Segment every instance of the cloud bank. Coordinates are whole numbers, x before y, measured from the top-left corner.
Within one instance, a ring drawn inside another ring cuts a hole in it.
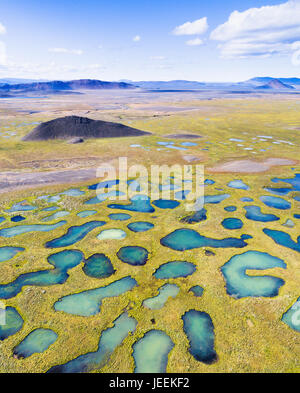
[[[173,31],[172,34],[177,35],[197,35],[204,34],[208,29],[208,25],[206,16],[193,22],[187,22],[181,25],[176,27]]]

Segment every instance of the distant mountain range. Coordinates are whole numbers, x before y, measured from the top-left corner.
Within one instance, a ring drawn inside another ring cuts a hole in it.
[[[216,90],[228,92],[236,92],[249,93],[257,91],[264,91],[268,92],[277,91],[289,91],[300,90],[300,78],[283,78],[257,77],[244,82],[234,83],[207,83],[195,81],[180,80],[164,81],[137,81],[123,80],[116,82],[112,82],[97,80],[85,79],[66,81],[36,81],[10,78],[0,79],[0,97],[11,97],[28,93],[43,94],[78,94],[82,90],[129,89],[141,89],[147,91],[200,91]]]

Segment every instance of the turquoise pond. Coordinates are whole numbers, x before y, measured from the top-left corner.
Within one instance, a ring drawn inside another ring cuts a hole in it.
[[[52,231],[66,224],[68,222],[66,221],[60,221],[60,222],[53,224],[42,224],[24,225],[20,225],[12,227],[0,229],[0,236],[8,238],[13,237],[27,233],[34,232],[47,232]]]
[[[204,290],[201,286],[197,285],[195,286],[191,288],[190,288],[189,292],[191,292],[195,295],[193,296],[200,297],[203,295],[204,291]]]
[[[214,348],[215,335],[214,332],[214,326],[210,316],[207,313],[195,310],[190,310],[183,315],[182,318],[184,326],[184,331],[189,341],[190,345],[189,352],[197,361],[202,362],[208,365],[214,363],[217,359],[217,355]]]
[[[23,326],[24,321],[16,309],[12,307],[6,307],[6,309],[1,309],[0,307],[0,341],[2,341],[20,331]]]
[[[54,304],[54,309],[57,311],[62,311],[66,313],[76,315],[88,317],[100,313],[100,309],[102,302],[104,298],[116,297],[121,295],[129,291],[134,288],[137,284],[136,280],[128,276],[112,283],[104,287],[97,288],[66,296],[59,300]]]
[[[96,214],[98,212],[95,210],[84,210],[86,211],[82,211],[78,213],[77,214],[78,217],[83,218],[89,217]]]
[[[270,237],[276,244],[289,248],[295,251],[300,252],[300,236],[298,236],[297,241],[298,242],[293,241],[290,235],[282,231],[273,230],[265,228],[263,231],[266,235]]]
[[[113,327],[108,328],[101,333],[97,351],[95,352],[90,352],[80,356],[62,365],[54,366],[47,373],[85,373],[90,372],[96,369],[99,370],[109,361],[110,357],[116,348],[121,345],[124,340],[129,334],[134,332],[138,323],[133,317],[129,317],[127,313],[124,313],[113,322]]]
[[[74,244],[83,239],[88,233],[94,229],[102,226],[106,224],[106,222],[102,221],[91,221],[78,226],[73,226],[68,229],[66,234],[56,239],[47,242],[45,246],[48,248],[55,248],[66,247]],[[1,230],[0,233],[1,235]]]
[[[286,312],[284,313],[282,317],[282,321],[295,331],[300,332],[300,299],[299,297],[295,304]]]
[[[166,247],[179,251],[183,251],[202,247],[225,248],[242,248],[247,246],[246,240],[252,237],[248,235],[244,235],[240,238],[228,238],[220,240],[206,237],[201,235],[197,232],[193,230],[189,229],[178,229],[173,232],[160,240],[161,244]]]
[[[222,226],[226,229],[230,230],[234,230],[241,229],[243,227],[243,223],[240,219],[234,218],[227,218],[222,221]]]
[[[19,253],[25,251],[25,249],[20,247],[15,247],[3,246],[5,247],[0,247],[0,262],[4,262],[9,260],[11,259]]]
[[[278,221],[279,219],[280,218],[275,215],[262,213],[261,208],[258,206],[253,205],[249,206],[245,206],[244,208],[246,211],[245,217],[250,220],[261,222],[269,222]]]
[[[155,206],[161,209],[174,209],[180,205],[180,202],[172,200],[160,199],[152,202],[154,206]]]
[[[144,195],[136,195],[130,199],[131,204],[112,204],[108,205],[109,208],[116,209],[132,211],[144,213],[152,213],[156,210],[151,206],[150,199],[150,198]]]
[[[221,195],[205,195],[204,198],[204,204],[218,204],[227,199],[231,197],[230,196],[229,194],[223,194]]]
[[[153,228],[154,228],[154,225],[152,223],[148,222],[134,222],[132,223],[131,223],[127,226],[131,231],[139,233],[140,232],[144,232],[148,231]]]
[[[245,184],[242,180],[232,180],[234,181],[230,181],[227,185],[228,187],[241,190],[249,190],[250,188],[249,186]]]
[[[269,207],[278,209],[283,210],[287,210],[291,208],[291,203],[279,197],[269,196],[261,196],[260,199],[265,205]]]
[[[36,353],[41,353],[47,350],[56,340],[58,336],[53,330],[49,329],[44,329],[40,328],[31,332],[19,345],[14,348],[13,353],[17,358],[26,358]]]
[[[280,259],[270,255],[269,254],[256,251],[249,251],[243,254],[233,256],[221,269],[221,271],[224,276],[226,283],[226,290],[229,295],[237,299],[248,297],[274,297],[278,295],[279,290],[285,283],[283,279],[271,276],[251,276],[247,275],[247,270],[261,270],[277,268],[286,269],[286,264]]]
[[[111,220],[118,221],[126,221],[130,219],[131,217],[131,215],[124,213],[113,213],[108,216]]]
[[[161,265],[155,272],[153,276],[158,279],[166,279],[183,277],[187,277],[195,273],[196,271],[196,266],[193,264],[189,262],[183,261],[173,261]]]
[[[143,301],[143,306],[149,309],[153,310],[157,310],[163,308],[168,299],[171,297],[173,298],[176,297],[180,290],[178,286],[174,284],[165,284],[158,290],[159,294],[157,296],[147,299]]]
[[[158,330],[150,330],[138,341],[133,345],[133,355],[135,363],[134,373],[165,373],[166,371],[168,360],[168,356],[170,352],[173,348],[174,344],[170,338],[165,332]]]
[[[116,270],[114,269],[112,264],[110,260],[106,255],[102,254],[94,254],[84,261],[84,265],[83,270],[86,275],[91,277],[96,278],[102,279],[107,278],[114,274]]]
[[[120,229],[109,229],[101,231],[97,236],[97,239],[100,240],[120,240],[124,239],[127,235],[125,234],[127,233]]]
[[[80,264],[83,259],[83,255],[82,252],[74,250],[67,250],[51,255],[48,258],[48,263],[55,267],[51,269],[22,274],[10,283],[0,285],[0,299],[8,299],[14,297],[22,290],[23,286],[46,286],[59,284],[63,284],[68,278],[68,270]]]
[[[123,262],[133,266],[141,266],[145,265],[148,259],[148,252],[145,248],[137,246],[126,246],[128,247],[123,247],[118,251],[117,255],[119,259]]]

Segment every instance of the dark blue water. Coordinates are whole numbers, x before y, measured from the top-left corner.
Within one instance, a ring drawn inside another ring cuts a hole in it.
[[[135,363],[135,373],[165,373],[167,368],[168,360],[168,356],[170,352],[173,348],[174,344],[170,338],[165,332],[158,330],[149,331],[140,339],[133,345],[133,355]]]
[[[99,189],[112,188],[114,186],[119,184],[121,182],[118,179],[117,180],[113,180],[105,181],[95,184],[89,186],[88,189],[93,190]]]
[[[189,289],[191,290],[188,290],[194,294],[194,296],[199,297],[201,297],[203,295],[204,291],[204,290],[201,286],[197,285],[195,286]]]
[[[180,205],[180,202],[174,200],[170,200],[160,199],[152,202],[154,206],[155,206],[161,209],[174,209]]]
[[[228,206],[224,208],[225,211],[230,212],[234,212],[238,209],[237,208],[236,206]]]
[[[264,270],[278,267],[285,269],[287,265],[280,259],[272,256],[266,253],[255,251],[248,251],[246,253],[232,257],[221,269],[226,281],[226,289],[228,294],[236,299],[247,297],[273,297],[277,296],[280,288],[286,282],[279,278],[271,276],[250,276],[246,274],[247,270]]]
[[[291,204],[287,201],[279,197],[269,196],[261,196],[260,199],[263,203],[269,207],[270,207],[282,210],[287,210],[291,208]]]
[[[192,214],[181,219],[180,222],[190,224],[194,224],[207,220],[207,214],[206,216],[207,210],[203,208],[204,209],[199,210]]]
[[[154,225],[152,223],[148,222],[132,222],[134,223],[130,223],[128,226],[129,229],[134,232],[144,232],[148,231],[153,228],[154,228]]]
[[[100,227],[106,224],[106,222],[102,221],[91,221],[78,226],[73,226],[68,229],[66,234],[56,239],[47,242],[45,246],[48,248],[53,248],[66,247],[72,245],[81,240],[91,231],[96,228]]]
[[[52,269],[27,273],[21,275],[12,282],[7,284],[0,285],[0,298],[7,299],[14,297],[22,290],[23,286],[47,286],[59,284],[63,284],[69,276],[67,272],[72,268],[80,264],[83,259],[83,255],[82,252],[74,250],[67,250],[51,255],[48,258],[48,263],[55,267]]]
[[[41,353],[47,350],[56,340],[58,336],[53,330],[49,329],[44,329],[40,328],[31,332],[18,346],[14,348],[13,353],[18,358],[25,358],[29,357],[35,353]]]
[[[187,229],[178,229],[173,232],[160,240],[161,244],[166,247],[179,251],[183,251],[202,247],[225,248],[242,248],[247,246],[247,243],[243,240],[250,239],[249,235],[244,235],[240,238],[228,238],[220,240],[206,237],[201,235],[197,232],[193,230]]]
[[[20,215],[15,216],[11,217],[11,221],[14,222],[20,222],[25,220],[26,218]]]
[[[2,341],[11,336],[17,333],[23,326],[24,321],[16,309],[12,307],[6,307],[6,309],[1,309],[0,307],[0,341]],[[4,321],[5,323],[2,322]]]
[[[163,264],[154,272],[153,276],[158,279],[166,279],[183,277],[187,277],[191,275],[196,272],[196,266],[193,264],[189,262],[183,261],[174,261]]]
[[[87,317],[92,316],[98,314],[101,310],[102,300],[105,298],[116,297],[121,295],[133,289],[137,284],[136,280],[129,276],[113,282],[105,287],[101,287],[94,289],[87,290],[82,292],[69,295],[62,298],[57,301],[54,305],[54,309],[57,311],[62,311],[69,314]]]
[[[115,271],[112,264],[110,260],[106,255],[102,254],[94,254],[84,261],[84,265],[83,270],[86,275],[95,278],[103,279],[109,277],[115,273]]]
[[[22,252],[26,249],[20,247],[16,247],[4,246],[5,247],[0,247],[0,262],[4,262],[10,260],[20,252]]]
[[[279,219],[280,218],[275,215],[271,214],[265,214],[261,212],[261,208],[258,206],[245,206],[244,208],[246,211],[245,217],[250,220],[262,222],[269,222],[278,221]]]
[[[214,348],[215,335],[214,332],[214,326],[210,316],[206,313],[195,310],[190,310],[183,315],[182,318],[184,325],[184,331],[187,336],[190,343],[189,351],[194,358],[198,361],[209,365],[217,361],[217,355]]]
[[[297,242],[293,241],[290,235],[286,233],[281,231],[273,230],[267,228],[262,231],[268,236],[274,240],[274,242],[280,245],[291,249],[295,251],[300,252],[300,235],[299,237],[298,235]]]
[[[275,195],[286,195],[290,193],[290,192],[294,190],[291,188],[265,188],[266,191]]]
[[[113,327],[108,328],[102,332],[99,341],[97,352],[90,352],[80,356],[62,365],[54,366],[47,373],[87,373],[95,370],[100,370],[109,360],[114,351],[124,340],[129,334],[134,332],[136,328],[137,322],[133,317],[129,317],[127,313],[122,313],[113,323]]]
[[[145,195],[136,195],[130,199],[131,203],[126,205],[120,204],[112,204],[108,205],[109,208],[116,209],[132,211],[146,213],[152,213],[156,210],[151,206],[150,199],[150,198]]]
[[[275,178],[271,180],[275,183],[277,183],[282,182],[287,183],[291,185],[294,191],[300,191],[300,174],[295,174],[294,178],[289,178],[285,179]]]
[[[148,259],[148,252],[145,248],[137,246],[126,246],[128,247],[123,247],[118,251],[117,255],[120,260],[125,263],[129,264],[133,266],[141,266],[145,265]]]
[[[232,230],[241,229],[243,227],[243,223],[240,219],[234,218],[227,218],[222,221],[222,225],[225,229]]]

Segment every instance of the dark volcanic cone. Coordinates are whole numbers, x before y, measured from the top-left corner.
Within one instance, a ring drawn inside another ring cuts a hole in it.
[[[150,133],[126,126],[122,124],[97,120],[75,116],[66,116],[68,117],[59,118],[40,124],[22,139],[25,141],[39,141],[55,139],[70,139],[75,137],[79,137],[84,139],[95,138],[105,138],[122,137],[135,136],[150,135]]]

